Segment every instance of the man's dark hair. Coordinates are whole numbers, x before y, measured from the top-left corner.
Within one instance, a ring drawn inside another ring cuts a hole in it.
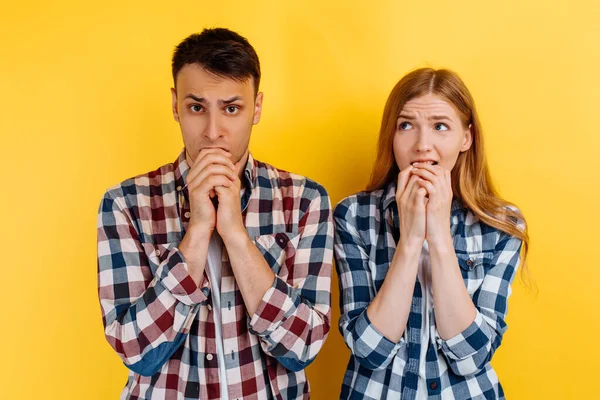
[[[212,29],[205,29],[200,33],[190,35],[177,46],[174,52],[172,62],[172,72],[175,85],[177,75],[185,64],[197,64],[209,72],[217,76],[242,81],[252,77],[254,82],[255,96],[258,91],[260,80],[260,66],[258,57],[254,49],[244,37],[230,30],[223,28],[216,28]]]

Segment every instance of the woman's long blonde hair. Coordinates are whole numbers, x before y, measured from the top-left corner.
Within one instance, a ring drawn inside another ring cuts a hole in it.
[[[438,95],[455,107],[465,128],[470,126],[473,139],[470,149],[459,154],[456,164],[451,173],[453,195],[460,200],[482,221],[488,225],[523,240],[522,274],[525,270],[525,263],[528,251],[529,241],[527,226],[524,217],[513,204],[502,199],[494,188],[485,157],[481,125],[472,96],[459,76],[452,71],[445,69],[422,68],[409,73],[398,82],[391,92],[385,105],[378,142],[378,153],[367,190],[371,191],[380,189],[397,178],[399,171],[393,152],[393,143],[398,117],[406,102],[414,98],[428,94]]]

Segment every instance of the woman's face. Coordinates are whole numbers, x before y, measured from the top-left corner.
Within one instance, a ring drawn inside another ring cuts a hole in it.
[[[397,120],[396,129],[393,142],[393,150],[396,163],[400,171],[417,162],[422,162],[440,166],[448,170],[452,170],[460,153],[469,149],[472,143],[472,135],[469,127],[464,127],[456,110],[452,105],[436,94],[427,94],[410,100],[404,106]]]

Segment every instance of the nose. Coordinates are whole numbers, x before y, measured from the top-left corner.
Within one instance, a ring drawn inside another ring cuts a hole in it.
[[[219,116],[215,113],[208,115],[208,124],[206,125],[204,134],[207,139],[213,141],[220,138],[222,135],[222,131]]]
[[[432,144],[431,135],[427,130],[423,129],[421,129],[418,134],[416,146],[416,151],[419,153],[426,153],[432,150],[433,148]]]

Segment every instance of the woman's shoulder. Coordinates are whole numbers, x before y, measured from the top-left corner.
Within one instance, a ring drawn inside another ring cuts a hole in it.
[[[491,249],[495,248],[497,244],[503,240],[513,236],[500,226],[501,224],[485,221],[472,210],[469,208],[465,207],[458,213],[459,219],[454,221],[458,224],[455,234],[460,236],[467,242],[477,242],[477,245],[467,245],[464,247],[473,247],[481,249]],[[524,231],[526,228],[525,220],[521,211],[518,207],[513,204],[507,203],[498,208],[496,212],[486,214],[494,220],[499,222],[503,220],[508,222],[518,230]],[[455,237],[455,244],[458,242]]]
[[[380,206],[383,202],[385,197],[385,189],[378,189],[380,190],[368,191],[361,191],[352,195],[345,197],[335,206],[334,215],[341,217],[344,217],[374,213]]]

